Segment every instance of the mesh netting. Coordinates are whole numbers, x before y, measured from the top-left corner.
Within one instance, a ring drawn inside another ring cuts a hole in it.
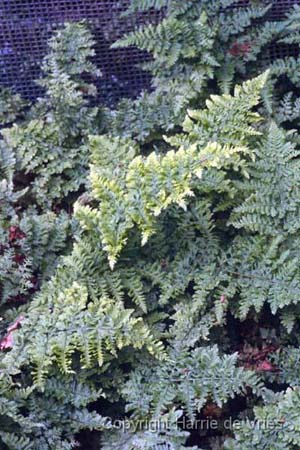
[[[292,7],[292,6],[296,4],[300,4],[300,0],[273,0],[273,4],[271,9],[268,14],[268,19],[275,20],[281,20],[285,15]],[[267,4],[272,3],[269,1],[265,0],[266,5]]]
[[[120,15],[128,6],[129,0],[110,1],[106,0],[0,0],[0,84],[21,93],[26,99],[33,99],[41,93],[40,88],[34,83],[40,74],[40,67],[42,58],[47,52],[47,41],[55,30],[67,21],[77,21],[85,19],[90,23],[96,40],[96,55],[95,62],[103,73],[98,85],[101,100],[107,103],[115,102],[119,98],[126,96],[134,97],[145,87],[149,85],[149,75],[135,66],[147,57],[144,53],[134,48],[111,50],[110,45],[114,41],[143,21],[158,21],[159,13],[144,14],[139,17],[129,17],[125,19],[120,19]]]
[[[54,31],[66,21],[77,21],[85,19],[90,23],[97,42],[95,62],[101,70],[103,75],[98,85],[100,100],[106,103],[115,103],[120,97],[134,97],[144,88],[149,86],[150,78],[148,74],[137,68],[137,64],[149,57],[144,53],[134,48],[110,50],[110,45],[118,38],[138,25],[145,22],[157,22],[162,14],[154,11],[142,15],[120,19],[120,15],[126,8],[131,0],[0,0],[0,84],[22,94],[25,98],[33,100],[40,94],[40,88],[34,83],[40,74],[40,63],[47,50],[47,41]],[[272,9],[268,14],[268,18],[274,20],[280,20],[293,4],[300,4],[300,0],[274,0]],[[277,47],[274,51],[276,55],[282,57],[291,53],[289,49]],[[248,1],[243,0],[243,4],[248,5]]]

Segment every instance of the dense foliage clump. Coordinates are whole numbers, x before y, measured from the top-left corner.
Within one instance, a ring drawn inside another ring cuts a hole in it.
[[[270,22],[264,19],[270,7],[252,2],[247,7],[229,0],[200,1],[156,0],[132,1],[127,14],[152,8],[164,8],[164,18],[159,25],[147,25],[118,41],[114,46],[135,45],[152,53],[153,59],[144,66],[153,73],[153,89],[135,100],[124,100],[113,112],[89,105],[96,88],[85,80],[100,75],[92,62],[94,40],[84,24],[68,24],[51,39],[49,54],[43,63],[45,96],[29,107],[18,96],[2,91],[0,114],[3,126],[0,147],[1,200],[0,231],[1,340],[0,345],[0,448],[11,450],[93,449],[154,450],[206,449],[217,450],[295,450],[300,446],[299,409],[299,303],[300,281],[299,258],[300,172],[298,74],[298,58],[271,59],[270,43],[299,45],[299,9],[295,7],[283,22]]]

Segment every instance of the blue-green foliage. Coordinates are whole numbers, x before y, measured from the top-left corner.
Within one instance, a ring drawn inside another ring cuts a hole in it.
[[[45,94],[32,109],[27,116],[26,120],[2,131],[5,145],[16,158],[16,170],[21,172],[29,185],[29,196],[42,208],[50,208],[67,200],[71,194],[75,195],[86,186],[88,163],[88,152],[86,146],[88,134],[99,130],[100,126],[99,108],[89,106],[88,97],[96,94],[95,87],[83,81],[80,75],[88,73],[94,76],[98,75],[98,71],[89,59],[94,55],[92,35],[82,23],[67,25],[62,31],[58,31],[54,37],[49,41],[50,52],[45,58],[42,68],[45,76],[39,82],[45,89]]]
[[[247,185],[257,148],[264,148],[264,139],[257,127],[262,120],[253,109],[259,103],[259,94],[266,80],[265,74],[236,88],[234,95],[214,96],[207,103],[207,109],[193,112],[186,121],[182,135],[175,135],[173,145],[183,143],[181,149],[142,156],[135,142],[107,137],[92,137],[90,141],[93,163],[91,170],[92,190],[76,206],[76,213],[84,228],[70,255],[62,260],[53,278],[45,284],[26,312],[21,328],[12,332],[14,346],[3,356],[1,364],[7,374],[31,373],[33,385],[43,398],[48,395],[47,384],[50,376],[59,372],[65,381],[79,370],[86,384],[100,387],[110,404],[112,418],[130,414],[130,428],[127,436],[132,448],[157,448],[161,445],[183,446],[188,434],[176,429],[176,420],[184,413],[193,421],[208,401],[214,401],[221,409],[229,399],[250,392],[259,395],[263,386],[259,375],[238,365],[238,354],[225,352],[214,345],[213,336],[225,326],[228,310],[234,313],[239,297],[238,289],[228,283],[228,273],[220,262],[234,245],[230,239],[221,239],[221,233],[230,236],[232,225],[214,217],[218,209],[230,211],[246,197],[242,186]],[[146,424],[153,420],[159,423],[160,419],[174,421],[167,439],[160,434],[149,435]],[[103,448],[124,445],[124,435],[115,431],[103,435]],[[123,245],[115,255],[113,245],[120,237]],[[120,232],[128,222],[127,217],[133,220],[124,237]],[[141,248],[139,228],[148,235]],[[86,428],[97,429],[90,417],[86,423]],[[136,435],[133,430],[138,421],[144,424]],[[61,423],[61,433],[69,432],[67,424]],[[113,271],[108,264],[112,254],[115,265]],[[98,412],[104,417],[108,414],[99,406]],[[203,141],[196,138],[202,128]],[[30,444],[37,441],[32,432]],[[238,128],[234,125],[236,120],[243,125]],[[213,128],[218,119],[221,127]],[[112,412],[117,405],[117,413]]]
[[[93,88],[81,80],[82,72],[96,72],[88,57],[93,56],[91,35],[82,24],[68,25],[51,40],[51,52],[44,62],[46,95],[23,118],[18,97],[6,97],[0,109],[6,125],[19,118],[18,124],[4,130],[1,144],[0,235],[1,243],[0,280],[4,316],[0,346],[0,447],[6,450],[50,450],[92,446],[89,438],[95,437],[95,448],[107,450],[259,449],[296,450],[299,446],[299,378],[297,374],[300,312],[299,231],[299,149],[296,131],[285,131],[279,124],[297,123],[298,103],[295,93],[273,100],[272,88],[286,74],[297,85],[297,60],[275,61],[268,72],[235,86],[235,81],[258,71],[257,58],[273,38],[289,43],[298,41],[298,8],[282,24],[252,22],[263,17],[269,7],[253,5],[226,11],[232,0],[199,1],[149,0],[132,3],[130,10],[166,7],[166,17],[159,26],[149,26],[130,35],[120,45],[136,44],[156,56],[147,66],[152,70],[154,91],[112,113],[112,133],[100,136],[99,110],[89,107],[84,94],[93,94]],[[211,439],[206,431],[182,427],[184,418],[197,427],[197,421],[214,410],[220,422],[232,416],[243,423],[230,431],[218,428],[218,439]],[[30,303],[19,308],[8,309],[10,298],[29,297]],[[65,212],[76,198],[74,219]],[[73,220],[80,222],[72,248]],[[260,427],[267,418],[275,423],[275,427]]]
[[[191,0],[183,2],[176,0],[168,1],[152,1],[138,2],[132,1],[128,13],[146,10],[153,7],[159,9],[164,7],[161,22],[156,25],[145,25],[116,42],[113,47],[123,47],[134,45],[141,49],[147,50],[154,59],[142,66],[152,74],[152,92],[144,92],[135,101],[127,100],[121,101],[118,110],[113,114],[112,131],[123,136],[133,136],[142,142],[158,139],[160,131],[168,132],[181,125],[187,107],[202,106],[209,92],[213,93],[220,92],[229,93],[235,83],[256,75],[267,68],[271,68],[271,76],[263,94],[264,105],[269,115],[276,115],[278,104],[284,91],[281,81],[296,88],[299,84],[299,59],[292,56],[281,59],[272,57],[271,45],[275,42],[299,44],[299,9],[296,5],[282,22],[272,22],[263,20],[272,5],[264,2],[253,2],[248,5],[238,4],[232,0]],[[282,112],[278,118],[283,121]],[[274,87],[277,95],[273,96]],[[284,119],[291,120],[290,116]]]

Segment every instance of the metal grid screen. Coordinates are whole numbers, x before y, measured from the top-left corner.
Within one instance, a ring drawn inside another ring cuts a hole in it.
[[[95,62],[101,70],[103,75],[98,86],[100,99],[105,103],[115,103],[120,97],[134,97],[144,88],[149,86],[150,79],[148,74],[138,69],[136,64],[148,58],[144,53],[134,48],[111,50],[110,46],[115,40],[141,23],[158,21],[162,13],[152,12],[137,16],[120,19],[120,15],[127,7],[131,0],[0,0],[0,85],[12,88],[16,92],[21,93],[25,98],[33,100],[40,94],[40,88],[34,83],[40,74],[40,63],[47,50],[47,41],[54,31],[66,21],[77,21],[85,19],[90,23],[97,43]],[[268,18],[274,20],[280,20],[294,4],[300,4],[300,0],[273,0],[273,8],[268,14]],[[285,56],[286,50],[276,48],[276,56]],[[241,0],[246,5],[249,1]]]
[[[145,59],[146,54],[134,48],[113,50],[109,49],[112,42],[144,21],[159,21],[159,13],[145,14],[139,17],[129,17],[125,19],[120,19],[120,15],[128,6],[130,0],[4,0],[0,0],[0,85],[12,88],[13,90],[22,94],[26,99],[34,99],[41,91],[34,81],[40,76],[40,64],[43,57],[47,52],[47,41],[55,29],[62,26],[64,22],[85,19],[89,22],[97,43],[95,62],[102,72],[102,76],[98,86],[100,98],[106,103],[111,103],[124,96],[134,97],[145,87],[149,85],[149,75],[136,67],[137,63]]]

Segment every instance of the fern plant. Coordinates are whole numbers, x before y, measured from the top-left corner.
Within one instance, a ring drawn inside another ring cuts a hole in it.
[[[265,406],[255,407],[255,415],[252,421],[242,421],[236,425],[235,439],[226,441],[224,448],[227,450],[251,449],[264,449],[262,448],[289,450],[296,450],[299,446],[299,419],[297,413],[299,406],[299,390],[289,388],[286,392],[277,394],[267,391],[264,396]]]
[[[113,267],[117,257],[126,242],[128,232],[136,223],[142,234],[142,241],[144,245],[154,231],[155,224],[154,219],[164,210],[172,204],[176,204],[186,210],[186,201],[194,195],[191,189],[193,176],[200,178],[204,170],[211,167],[218,168],[232,167],[237,171],[243,164],[240,154],[245,155],[251,153],[246,144],[248,139],[258,132],[251,126],[259,120],[259,116],[250,109],[259,102],[259,93],[265,82],[266,74],[235,89],[234,96],[212,97],[207,103],[207,110],[190,113],[198,121],[195,132],[190,118],[185,121],[184,129],[189,132],[195,142],[187,136],[182,136],[184,144],[177,152],[171,150],[162,156],[152,153],[146,158],[137,155],[134,146],[127,147],[126,142],[118,153],[118,159],[114,156],[121,144],[116,140],[114,152],[105,137],[92,140],[96,166],[92,167],[91,176],[93,197],[101,202],[99,211],[88,206],[76,206],[77,216],[86,229],[99,229],[104,250],[108,252],[111,266]],[[176,139],[169,139],[169,142],[179,144]],[[225,115],[219,114],[227,109]],[[240,127],[241,119],[244,126]],[[218,142],[214,137],[218,135]]]
[[[85,428],[87,424],[93,424],[94,428],[100,430],[110,429],[111,425],[109,419],[94,412],[90,412],[87,407],[88,403],[96,400],[102,397],[103,393],[99,390],[91,388],[81,381],[78,372],[76,377],[70,377],[64,380],[57,374],[48,379],[44,395],[42,395],[33,388],[28,387],[28,378],[24,373],[17,383],[11,378],[1,374],[0,429],[0,440],[1,448],[9,448],[24,450],[38,450],[53,448],[68,450],[78,447],[78,441],[73,437],[75,433]]]
[[[271,38],[291,39],[292,28],[296,27],[297,8],[282,29],[282,24],[258,24],[251,28],[252,19],[262,18],[267,8],[223,9],[232,4],[231,0],[208,2],[146,0],[131,6],[166,8],[166,19],[157,27],[151,26],[128,37],[126,45],[140,39],[140,46],[155,52],[155,60],[150,63],[158,88],[132,104],[125,131],[118,132],[116,124],[125,110],[112,113],[115,120],[111,134],[99,135],[98,114],[88,106],[83,95],[90,87],[81,81],[82,70],[94,70],[87,58],[91,55],[90,38],[83,25],[70,25],[53,39],[51,55],[45,59],[47,101],[41,99],[22,122],[4,131],[0,149],[3,160],[1,198],[4,208],[0,217],[3,258],[0,274],[15,273],[15,285],[5,284],[8,295],[15,289],[33,289],[26,283],[34,270],[43,284],[27,306],[6,312],[0,344],[0,444],[5,450],[85,447],[95,436],[96,448],[137,450],[274,448],[295,450],[299,445],[298,420],[298,376],[291,368],[298,359],[299,325],[298,150],[296,133],[279,127],[280,109],[273,111],[273,101],[268,103],[273,74],[282,75],[287,67],[297,67],[290,61],[276,62],[268,72],[232,88],[233,80],[244,77],[252,62]],[[263,325],[267,331],[275,323],[277,333],[269,333],[275,344],[262,346],[248,361],[239,345]],[[209,440],[211,430],[197,430],[197,421],[214,413],[220,421],[233,416],[242,422],[230,430],[218,429],[219,439]],[[71,193],[77,198],[74,218],[81,226],[74,231],[75,242],[68,254],[59,259],[57,255],[68,251],[66,240],[72,224],[62,208],[72,204]],[[23,172],[21,161],[29,161],[32,150],[27,143],[38,142],[31,169],[34,178],[25,192],[17,175]],[[62,161],[62,171],[55,152],[52,166],[46,146],[54,144],[60,151],[74,149]],[[79,196],[81,181],[89,154],[91,161],[87,192]],[[137,111],[145,111],[145,126],[135,121]],[[157,108],[164,97],[166,108],[157,121]],[[261,37],[250,45],[247,39],[260,29]],[[277,427],[259,427],[269,417]],[[39,170],[46,154],[45,179]],[[58,187],[47,197],[52,182]],[[28,209],[28,200],[34,199],[34,205]],[[24,252],[31,256],[20,262]],[[46,188],[36,184],[44,179]]]
[[[45,58],[42,66],[45,76],[39,82],[45,89],[45,94],[30,111],[25,121],[2,131],[4,141],[10,152],[16,155],[17,164],[16,169],[22,174],[30,188],[28,193],[33,201],[43,208],[49,208],[67,201],[70,203],[70,196],[78,194],[86,185],[88,162],[88,152],[86,146],[88,134],[99,130],[101,126],[99,119],[100,111],[98,107],[90,107],[88,103],[88,96],[93,96],[96,92],[94,85],[86,83],[81,77],[84,73],[89,73],[94,77],[99,75],[95,66],[90,62],[90,58],[94,55],[92,35],[82,22],[77,24],[68,24],[49,41],[50,52]]]
[[[137,145],[129,140],[93,136],[90,141],[93,157],[90,193],[76,204],[76,214],[83,226],[72,253],[61,261],[53,278],[45,284],[25,313],[20,326],[8,329],[7,339],[11,344],[2,355],[1,368],[7,375],[20,376],[24,370],[32,373],[33,385],[43,396],[47,394],[47,382],[52,373],[60,372],[63,380],[75,374],[80,367],[87,384],[101,386],[112,407],[120,400],[127,406],[119,406],[117,417],[129,413],[131,426],[137,421],[159,420],[161,414],[174,419],[186,411],[192,421],[211,398],[221,407],[231,398],[251,391],[259,395],[262,385],[258,375],[238,365],[237,354],[223,354],[207,341],[225,323],[228,304],[222,297],[231,293],[223,276],[216,277],[219,261],[226,249],[218,235],[225,225],[214,218],[217,199],[221,191],[223,208],[226,203],[233,207],[239,196],[235,183],[249,177],[247,169],[261,136],[257,129],[260,117],[252,110],[257,106],[267,73],[237,88],[233,96],[213,97],[207,104],[207,110],[194,113],[195,126],[207,130],[198,145],[193,128],[174,138],[174,143],[183,142],[181,150],[141,155]],[[171,429],[168,439],[160,433],[150,439],[144,425],[138,435],[129,432],[128,442],[148,448],[154,445],[184,445],[187,433]],[[110,432],[110,438],[103,437],[105,445],[120,446],[124,438],[122,434]],[[222,122],[219,128],[213,128],[216,117]],[[169,376],[180,379],[170,386]],[[144,233],[144,247],[140,243],[140,232]],[[90,419],[85,426],[96,429]],[[238,129],[234,125],[237,120],[244,125]],[[218,379],[213,375],[222,372],[225,376]],[[122,381],[116,390],[116,376]],[[106,382],[113,373],[113,384]]]
[[[272,56],[272,45],[299,44],[299,9],[297,5],[292,9],[285,20],[278,22],[272,22],[264,19],[272,3],[256,2],[245,5],[243,1],[237,4],[232,0],[222,0],[206,1],[193,0],[182,3],[177,0],[135,2],[130,3],[128,13],[146,10],[150,8],[164,9],[163,20],[157,25],[145,25],[134,31],[115,43],[113,47],[135,46],[148,52],[153,56],[153,60],[144,64],[143,68],[150,71],[152,78],[152,93],[144,92],[136,101],[122,100],[113,117],[112,132],[126,136],[133,136],[142,142],[157,139],[161,131],[168,132],[181,125],[187,107],[202,107],[208,93],[224,92],[230,93],[233,85],[270,67],[271,75],[263,93],[264,105],[269,115],[276,116],[278,103],[285,92],[282,81],[296,89],[298,85],[299,60],[294,55],[276,59]]]

